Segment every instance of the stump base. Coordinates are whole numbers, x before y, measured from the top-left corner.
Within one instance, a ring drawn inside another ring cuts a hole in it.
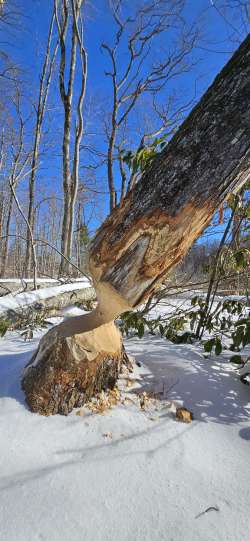
[[[91,331],[67,337],[62,337],[57,327],[49,331],[41,340],[37,351],[25,369],[22,381],[22,387],[25,393],[27,402],[32,411],[46,416],[59,413],[65,415],[71,412],[74,407],[80,407],[101,390],[114,387],[118,377],[124,353],[121,335],[113,323],[107,323]]]

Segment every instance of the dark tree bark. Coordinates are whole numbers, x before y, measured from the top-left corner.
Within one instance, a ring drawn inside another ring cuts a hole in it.
[[[27,369],[22,383],[27,399],[33,410],[44,414],[67,411],[82,404],[90,396],[89,389],[95,390],[95,380],[98,388],[111,384],[109,374],[117,374],[122,357],[121,341],[112,321],[122,312],[135,307],[148,298],[162,282],[166,275],[181,259],[209,222],[215,211],[229,194],[240,189],[250,175],[250,36],[248,36],[180,128],[163,152],[157,156],[140,181],[127,196],[120,207],[114,210],[98,231],[92,243],[90,253],[90,269],[99,301],[97,308],[90,314],[73,318],[62,323],[43,338],[34,362]]]

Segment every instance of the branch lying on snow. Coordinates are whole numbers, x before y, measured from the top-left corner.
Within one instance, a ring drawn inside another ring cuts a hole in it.
[[[10,294],[12,293],[10,289],[5,286],[4,287],[1,283],[0,285],[0,289],[2,289],[6,292],[8,293],[0,293],[0,296],[7,295],[5,294]]]
[[[200,517],[208,512],[213,511],[219,512],[219,508],[216,506],[211,506],[209,507],[202,512],[200,512],[197,516],[196,514],[195,519],[199,518]]]

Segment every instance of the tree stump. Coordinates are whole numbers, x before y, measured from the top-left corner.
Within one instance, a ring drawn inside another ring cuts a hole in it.
[[[32,411],[45,415],[58,413],[66,415],[75,407],[80,407],[101,390],[114,387],[118,377],[123,356],[122,338],[114,323],[108,323],[88,332],[67,337],[61,337],[57,327],[53,328],[42,338],[38,350],[25,370],[22,382],[22,386],[25,393],[27,402]]]

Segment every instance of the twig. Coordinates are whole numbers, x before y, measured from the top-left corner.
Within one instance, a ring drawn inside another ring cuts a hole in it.
[[[219,508],[216,506],[211,506],[209,507],[203,511],[199,513],[199,514],[195,516],[195,520],[196,519],[200,517],[208,512],[213,511],[219,512]]]

